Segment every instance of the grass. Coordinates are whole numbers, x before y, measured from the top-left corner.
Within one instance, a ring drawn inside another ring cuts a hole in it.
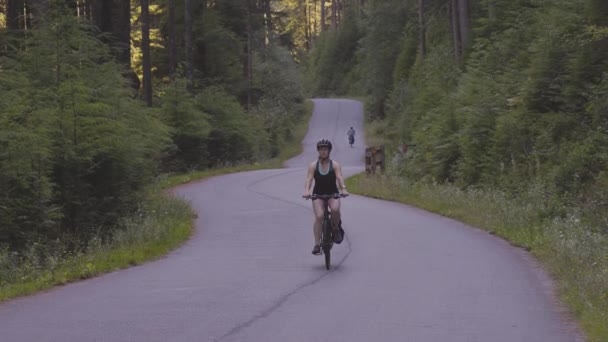
[[[402,178],[386,176],[375,176],[369,177],[364,174],[360,174],[347,179],[347,186],[352,193],[409,204],[462,221],[471,225],[484,229],[509,241],[514,245],[524,248],[531,252],[551,274],[556,282],[559,296],[578,320],[589,341],[594,342],[608,341],[608,237],[587,226],[578,219],[575,212],[565,218],[545,217],[546,209],[543,205],[541,187],[529,188],[529,193],[518,199],[512,198],[498,191],[486,190],[474,190],[464,191],[451,185],[418,183],[408,181]]]
[[[0,250],[0,302],[13,298],[34,293],[57,286],[140,264],[161,257],[170,251],[178,247],[190,237],[193,231],[193,222],[194,214],[186,202],[166,195],[164,190],[182,184],[222,174],[252,170],[282,167],[284,161],[302,152],[301,142],[307,132],[313,106],[312,101],[307,101],[305,113],[301,121],[294,126],[291,139],[287,141],[277,157],[269,160],[247,164],[235,165],[208,170],[175,175],[165,175],[158,180],[157,184],[151,185],[139,210],[121,224],[122,229],[118,230],[109,241],[102,242],[100,238],[91,241],[85,251],[77,253],[67,252],[65,247],[61,244],[43,246],[36,244],[31,245],[24,255],[18,257],[5,250]]]
[[[191,235],[193,214],[187,204],[180,200],[164,196],[159,191],[150,191],[144,205],[134,215],[123,222],[123,229],[118,231],[109,242],[102,244],[99,239],[93,239],[85,251],[76,254],[67,252],[64,247],[53,248],[46,246],[32,245],[19,262],[19,267],[10,267],[11,263],[16,265],[16,260],[11,260],[10,255],[0,252],[0,268],[4,272],[0,291],[0,301],[32,293],[71,282],[139,264],[159,257],[178,246]]]

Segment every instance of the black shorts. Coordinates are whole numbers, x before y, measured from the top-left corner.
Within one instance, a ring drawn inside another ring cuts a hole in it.
[[[337,199],[341,198],[340,197],[338,193],[324,194],[317,194],[313,193],[313,196],[316,195],[330,195],[334,194],[335,196],[331,198]],[[315,198],[314,197],[312,198],[313,202],[315,200],[321,199],[319,198]]]

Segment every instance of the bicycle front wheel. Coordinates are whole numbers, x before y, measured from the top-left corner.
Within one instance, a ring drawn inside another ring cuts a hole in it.
[[[330,248],[326,248],[324,251],[325,263],[326,269],[329,270],[330,268],[331,263]]]
[[[327,270],[329,270],[331,263],[331,246],[332,248],[331,224],[329,219],[325,219],[323,222],[323,233],[321,246],[325,257],[325,265]]]

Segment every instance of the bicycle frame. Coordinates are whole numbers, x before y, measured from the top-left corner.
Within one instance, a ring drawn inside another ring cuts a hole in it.
[[[321,247],[323,251],[329,253],[333,245],[332,232],[333,228],[332,230],[331,212],[329,208],[329,198],[324,200],[324,218],[322,224],[322,230]]]
[[[330,268],[331,260],[331,250],[334,244],[332,235],[333,231],[332,223],[331,218],[331,212],[329,208],[329,198],[336,198],[345,197],[341,194],[333,194],[331,195],[315,195],[311,196],[311,199],[320,199],[324,201],[324,216],[322,224],[321,239],[320,246],[325,257],[325,265],[327,270],[331,269]]]

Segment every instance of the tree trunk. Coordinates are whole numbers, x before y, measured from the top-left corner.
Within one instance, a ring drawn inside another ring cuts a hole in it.
[[[65,2],[68,8],[72,9],[74,14],[77,15],[78,11],[78,1],[76,0],[65,0]],[[27,3],[27,0],[26,1]]]
[[[8,0],[6,4],[7,9],[6,14],[7,12],[7,28],[10,30],[20,30],[25,28],[23,22],[23,14],[25,3],[24,5],[24,0]]]
[[[77,0],[76,3],[77,8],[76,10],[78,19],[79,18],[86,18],[86,12],[85,8],[86,4],[84,1],[85,0]]]
[[[91,7],[93,22],[102,32],[110,33],[115,38],[108,42],[114,50],[118,50],[117,59],[121,64],[128,68],[131,62],[130,47],[131,42],[130,39],[131,25],[130,21],[131,13],[131,9],[129,0],[96,0]]]
[[[0,0],[0,13],[5,14],[7,13],[7,5],[5,0]],[[6,21],[5,16],[3,21],[0,21],[0,29],[2,29],[6,28]]]
[[[461,56],[461,47],[459,26],[458,19],[458,7],[457,0],[451,0],[449,8],[450,10],[451,32],[452,30],[453,39],[454,57],[457,64],[460,64]]]
[[[270,0],[264,0],[264,6],[266,33],[266,45],[267,47],[270,43],[273,37],[272,38],[273,28],[272,22],[271,11]]]
[[[252,96],[251,92],[252,80],[252,67],[253,63],[252,44],[253,35],[252,24],[252,0],[247,0],[247,7],[246,30],[246,40],[247,38],[245,49],[245,59],[243,65],[243,70],[245,78],[247,81],[247,95],[246,93],[247,100],[246,107],[248,112],[252,106]]]
[[[339,26],[342,21],[342,1],[340,0],[336,0],[337,6],[337,23]]]
[[[184,0],[184,19],[185,41],[186,67],[187,90],[192,91],[193,89],[193,59],[192,36],[192,23],[190,10],[191,8],[191,0]]]
[[[142,58],[143,80],[143,91],[144,99],[147,105],[148,106],[152,106],[152,96],[151,67],[150,44],[150,38],[149,33],[150,29],[149,0],[141,0],[141,12],[142,34]]]
[[[307,51],[310,49],[310,20],[309,15],[308,0],[303,0],[303,7],[305,22],[305,47]]]
[[[175,4],[175,0],[168,0],[168,17],[169,41],[169,76],[173,79],[175,75],[177,62],[176,43],[175,13],[176,11]]]
[[[27,13],[30,18],[28,21],[28,27],[32,27],[30,25],[34,24],[41,19],[47,15],[49,11],[50,2],[47,0],[25,0],[25,4],[27,11]],[[25,15],[25,11],[21,13]],[[34,21],[34,23],[31,22]]]
[[[487,0],[488,14],[489,19],[493,22],[496,18],[495,7],[495,0]]]
[[[325,23],[326,19],[325,6],[325,0],[322,0],[320,1],[321,5],[320,11],[321,16],[320,21],[321,19],[320,27],[320,31],[323,32],[325,31]]]
[[[469,47],[470,41],[470,37],[471,33],[470,31],[469,8],[469,0],[458,0],[459,5],[458,7],[459,23],[460,35],[461,47],[463,52]]]
[[[332,16],[331,20],[332,24],[332,26],[331,26],[334,31],[337,29],[337,0],[332,0],[331,2],[332,12],[331,16]]]
[[[424,17],[424,7],[425,3],[424,0],[418,0],[418,8],[419,30],[419,36],[420,50],[421,56],[423,59],[426,55],[426,41],[425,37],[426,35]]]
[[[102,38],[103,41],[111,47],[112,51],[116,52],[115,55],[118,62],[123,65],[126,71],[124,76],[130,80],[133,89],[139,90],[140,86],[140,81],[137,75],[131,68],[131,54],[130,50],[131,44],[131,8],[129,0],[87,0],[87,6],[90,19],[102,32],[111,34],[109,39]]]
[[[312,12],[313,13],[308,16],[310,17],[312,22],[311,25],[311,31],[312,29],[311,36],[311,48],[314,43],[314,39],[317,35],[317,12],[318,14],[317,7],[317,2],[316,0],[312,0],[312,3],[313,7]]]
[[[91,9],[91,1],[89,0],[80,0],[79,5],[80,16],[86,20],[90,21],[92,20]]]

